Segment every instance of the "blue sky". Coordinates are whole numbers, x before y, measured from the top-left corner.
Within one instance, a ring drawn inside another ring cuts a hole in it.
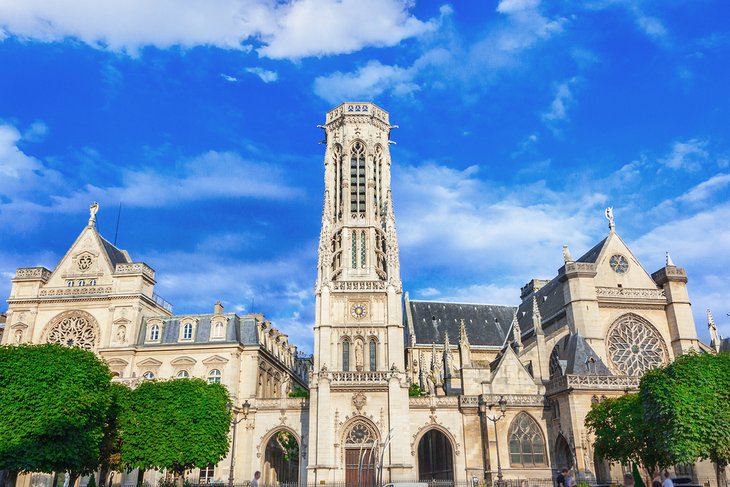
[[[705,309],[711,307],[723,336],[730,336],[730,110],[730,5],[720,0],[500,0],[445,3],[390,0],[308,0],[275,2],[268,0],[134,0],[92,1],[0,0],[0,296],[7,296],[15,267],[42,265],[53,268],[86,223],[89,203],[99,201],[98,227],[113,241],[118,207],[123,204],[117,244],[157,270],[157,292],[173,303],[176,313],[210,312],[216,299],[235,312],[248,312],[252,303],[307,351],[311,350],[316,252],[322,203],[323,135],[317,127],[327,110],[344,101],[372,100],[387,110],[400,129],[393,132],[393,185],[404,285],[412,297],[516,305],[520,286],[534,277],[551,278],[562,264],[562,244],[578,256],[607,234],[603,208],[613,206],[618,231],[650,273],[662,267],[667,249],[676,264],[687,269],[694,312],[701,337],[707,339]]]

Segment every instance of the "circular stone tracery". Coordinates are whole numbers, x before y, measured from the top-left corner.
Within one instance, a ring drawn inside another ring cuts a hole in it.
[[[358,420],[350,429],[346,437],[346,443],[353,444],[361,444],[372,443],[376,439],[376,435],[366,423]]]
[[[635,315],[622,316],[612,327],[608,333],[607,344],[609,358],[615,369],[626,375],[633,376],[641,376],[648,370],[664,364],[667,356],[666,346],[657,331],[647,322]]]
[[[70,347],[78,347],[90,351],[94,349],[97,336],[95,324],[92,322],[93,318],[82,315],[80,312],[65,313],[56,319],[48,328],[46,342],[51,343],[59,344]]]

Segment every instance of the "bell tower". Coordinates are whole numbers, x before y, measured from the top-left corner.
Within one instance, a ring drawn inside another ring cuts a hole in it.
[[[407,384],[404,366],[404,337],[402,311],[402,290],[394,212],[390,186],[390,126],[388,113],[371,103],[344,103],[327,113],[325,125],[326,151],[324,161],[324,201],[318,259],[313,376],[310,385],[310,440],[308,482],[342,482],[354,475],[348,455],[362,446],[348,443],[363,436],[352,431],[368,431],[367,441],[383,444],[391,426],[407,424],[408,405]],[[389,475],[398,476],[396,470],[408,462],[404,455],[408,448],[397,446],[398,440],[394,437],[384,463],[391,466]],[[406,443],[408,434],[402,430],[398,435]]]

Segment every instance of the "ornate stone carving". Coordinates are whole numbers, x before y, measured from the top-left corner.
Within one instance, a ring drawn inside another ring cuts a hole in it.
[[[596,295],[600,298],[609,297],[649,299],[665,299],[665,293],[664,289],[648,288],[629,288],[607,287],[596,287]]]
[[[358,412],[360,412],[365,405],[367,401],[367,398],[363,393],[359,392],[354,394],[353,393],[352,401],[353,405],[354,405]]]
[[[90,351],[94,349],[98,340],[98,326],[93,317],[87,313],[80,311],[70,311],[60,315],[54,319],[48,327],[45,333],[45,341],[48,343],[57,343],[65,346],[82,348]]]
[[[667,358],[666,346],[661,336],[648,322],[634,314],[627,314],[620,318],[609,330],[606,340],[609,360],[615,369],[628,376],[641,376],[648,370],[664,364]]]
[[[33,267],[29,268],[16,268],[16,279],[40,279],[44,281],[47,281],[51,274],[51,271],[43,267]]]

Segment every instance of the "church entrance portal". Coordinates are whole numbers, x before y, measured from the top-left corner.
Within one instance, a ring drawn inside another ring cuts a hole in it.
[[[375,485],[376,481],[376,452],[374,447],[377,441],[377,437],[374,429],[366,421],[357,420],[350,428],[345,437],[345,480],[347,487],[371,487]]]
[[[421,439],[418,446],[418,457],[419,481],[454,481],[453,456],[451,442],[445,434],[435,428],[427,432]]]
[[[291,432],[284,430],[280,430],[271,437],[267,444],[265,452],[265,459],[262,471],[262,485],[279,485],[286,484],[294,486],[298,484],[299,470],[299,460],[300,452],[298,443],[295,437]]]
[[[563,435],[559,434],[556,440],[555,445],[555,460],[556,466],[560,469],[564,468],[571,469],[573,466],[573,456],[569,445],[567,441]]]

